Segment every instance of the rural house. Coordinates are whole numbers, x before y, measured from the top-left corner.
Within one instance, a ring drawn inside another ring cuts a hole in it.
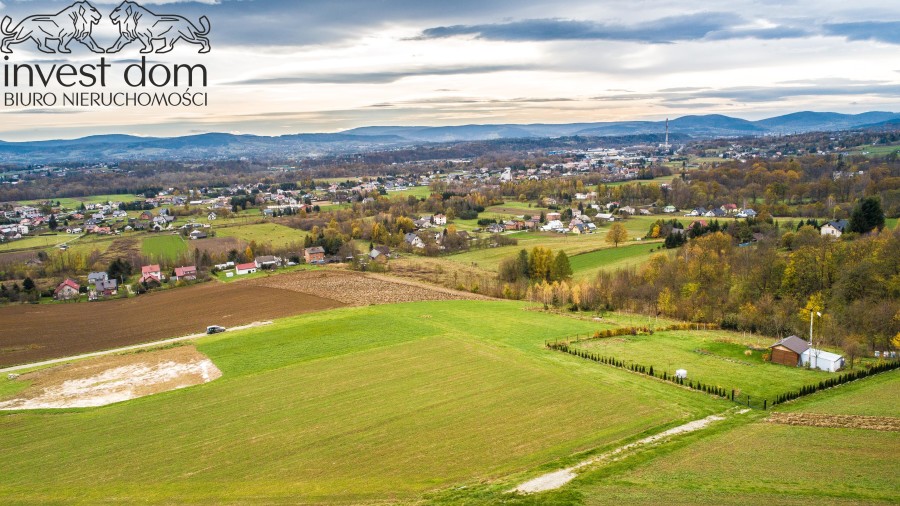
[[[828,235],[837,238],[841,236],[849,225],[849,222],[846,220],[839,220],[837,221],[832,221],[824,225],[820,230],[822,236]]]
[[[72,279],[66,278],[54,291],[54,298],[58,300],[67,300],[79,297],[80,285]]]
[[[187,266],[183,267],[179,267],[175,268],[175,281],[187,281],[196,280],[197,276],[197,270],[195,266]]]
[[[313,246],[315,247],[306,248],[304,251],[304,258],[307,264],[321,264],[325,263],[325,252],[323,247],[319,246]]]
[[[256,258],[255,262],[258,268],[262,268],[269,267],[276,268],[282,264],[282,259],[275,256],[269,255],[267,256],[261,256]]]
[[[95,292],[100,295],[108,297],[108,296],[112,296],[117,294],[117,280],[113,279],[111,280],[104,280],[100,281],[95,284]]]
[[[141,283],[153,281],[158,282],[162,282],[163,278],[159,264],[151,264],[153,265],[142,266],[142,275],[140,281]]]
[[[255,273],[257,271],[257,267],[255,262],[248,262],[250,263],[238,264],[235,267],[235,271],[237,275],[243,275]]]
[[[88,285],[95,285],[99,282],[108,280],[108,273],[100,271],[102,272],[93,272],[88,275]]]
[[[771,351],[771,362],[791,366],[797,366],[800,362],[801,356],[806,350],[810,348],[809,344],[804,340],[795,335],[782,339],[770,347]]]

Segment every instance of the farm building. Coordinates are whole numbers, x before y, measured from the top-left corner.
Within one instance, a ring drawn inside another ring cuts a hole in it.
[[[805,367],[807,366],[829,372],[835,372],[844,366],[844,358],[840,355],[821,350],[814,348],[809,348],[801,354],[801,364]]]
[[[791,366],[797,366],[800,362],[801,355],[810,347],[806,341],[796,336],[790,336],[779,341],[770,347],[771,351],[771,362]]]
[[[306,263],[311,264],[321,264],[325,262],[325,253],[324,249],[320,246],[316,246],[314,247],[306,248],[304,251],[304,256]]]
[[[253,273],[257,271],[257,267],[255,262],[249,262],[251,263],[239,264],[235,265],[235,271],[237,275],[242,275],[249,274]]]
[[[54,298],[58,300],[67,300],[78,297],[80,289],[80,285],[73,280],[67,278],[54,290]]]

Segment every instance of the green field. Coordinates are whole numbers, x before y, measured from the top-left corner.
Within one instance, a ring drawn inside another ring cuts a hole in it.
[[[605,468],[580,478],[584,485],[579,487],[587,505],[616,504],[660,504],[661,497],[668,504],[736,505],[755,504],[896,504],[900,499],[900,481],[896,472],[900,464],[900,437],[899,433],[868,430],[802,427],[757,422],[718,432],[703,439],[692,438],[657,458]]]
[[[80,236],[63,233],[59,234],[46,236],[34,236],[24,237],[23,239],[0,243],[0,252],[33,249],[42,249],[57,246],[68,241],[78,238]]]
[[[38,200],[22,201],[21,205],[38,205],[48,200],[54,202],[59,202],[62,208],[73,210],[79,208],[81,203],[90,204],[104,204],[111,201],[116,202],[125,202],[142,201],[146,199],[142,196],[137,196],[129,194],[112,194],[110,195],[96,195],[84,197],[60,198]]]
[[[779,411],[797,411],[844,415],[885,416],[900,417],[900,396],[898,396],[898,382],[900,382],[900,370],[895,370],[868,378],[863,381],[857,381],[842,385],[837,388],[829,389],[818,394],[788,403],[778,407]]]
[[[764,398],[771,402],[779,394],[795,390],[802,385],[816,383],[836,375],[822,371],[786,366],[763,361],[761,352],[753,350],[749,356],[745,354],[749,345],[764,347],[773,344],[772,338],[751,339],[738,333],[723,331],[667,331],[654,334],[598,339],[577,343],[577,347],[605,356],[611,356],[628,363],[632,362],[647,367],[652,365],[657,373],[665,371],[672,376],[676,369],[687,369],[688,379],[723,388],[727,390],[736,389],[738,394],[745,394],[761,403]]]
[[[516,477],[571,460],[573,454],[613,445],[725,409],[727,402],[542,348],[545,339],[598,328],[593,322],[525,310],[522,303],[502,302],[445,301],[343,309],[285,319],[271,326],[204,338],[198,347],[218,365],[225,377],[211,383],[96,409],[0,414],[0,495],[6,503],[114,502],[231,504],[409,502],[434,491]]]
[[[570,262],[575,279],[591,279],[603,270],[612,270],[635,267],[647,261],[652,253],[662,246],[660,242],[650,243],[633,244],[617,247],[604,249],[571,257]]]
[[[386,196],[390,198],[397,197],[404,197],[413,196],[417,198],[426,198],[431,195],[431,191],[430,187],[426,186],[416,186],[400,191],[389,191]]]
[[[179,235],[156,235],[145,237],[142,241],[141,249],[143,254],[148,256],[155,261],[174,261],[182,254],[187,252],[187,245],[184,239]]]
[[[254,241],[259,245],[269,244],[273,247],[282,248],[294,245],[301,247],[307,232],[282,225],[273,223],[258,224],[223,227],[214,227],[217,237],[233,237],[248,242]]]

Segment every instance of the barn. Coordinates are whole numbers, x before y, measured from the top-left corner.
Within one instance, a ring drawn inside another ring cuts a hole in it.
[[[779,341],[770,347],[771,351],[771,362],[791,366],[796,366],[800,363],[801,355],[811,346],[805,341],[797,336],[793,335]]]

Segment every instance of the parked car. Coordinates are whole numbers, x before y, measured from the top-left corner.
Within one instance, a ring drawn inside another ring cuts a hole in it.
[[[226,328],[222,327],[223,326],[211,325],[213,326],[208,326],[207,329],[206,333],[208,334],[212,334],[221,333],[226,331]]]

